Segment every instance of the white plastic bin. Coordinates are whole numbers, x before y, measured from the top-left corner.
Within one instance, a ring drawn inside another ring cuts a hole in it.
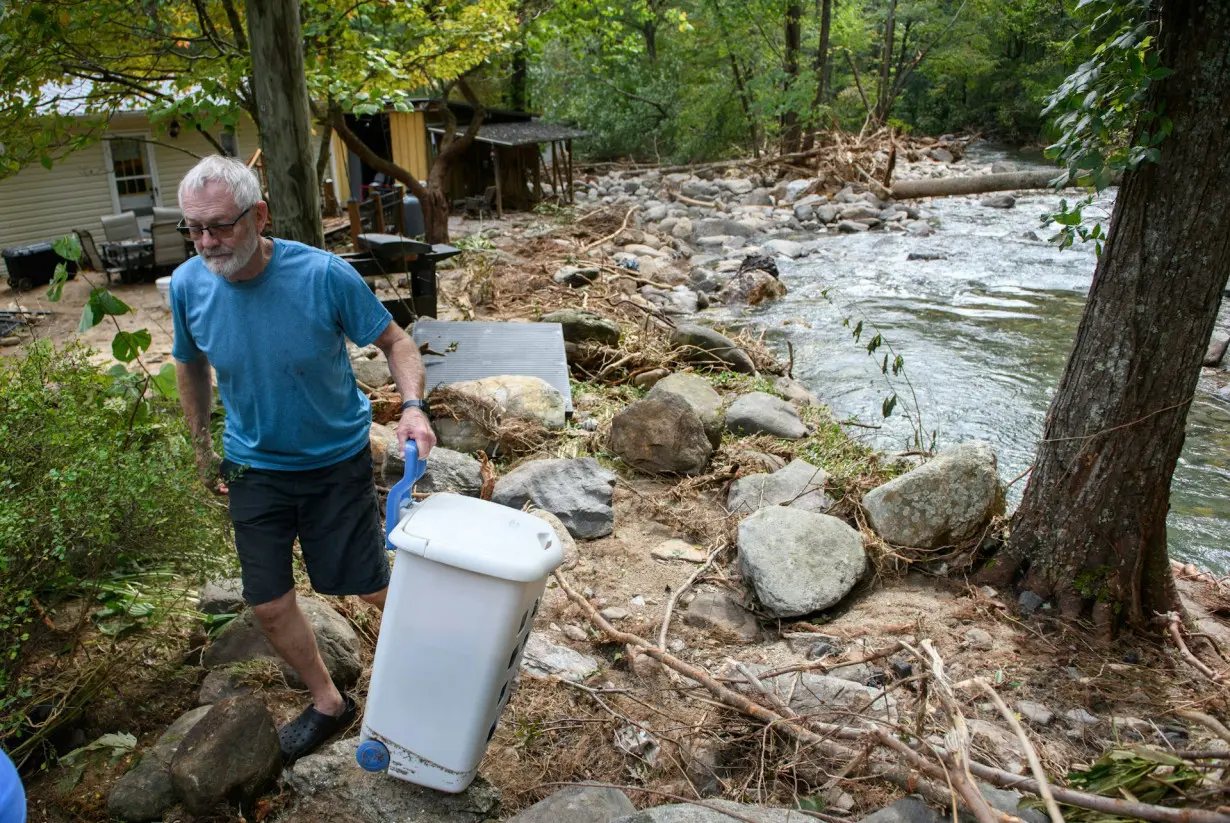
[[[412,506],[387,537],[397,550],[375,656],[357,759],[366,770],[382,771],[413,783],[448,792],[461,792],[472,781],[506,703],[550,572],[563,561],[563,548],[551,527],[540,518],[487,501],[443,492]]]
[[[171,309],[170,292],[171,276],[164,276],[156,279],[155,283],[160,296],[163,307],[167,309]]]

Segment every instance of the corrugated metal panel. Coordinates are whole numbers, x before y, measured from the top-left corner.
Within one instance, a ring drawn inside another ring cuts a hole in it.
[[[391,147],[394,163],[410,171],[417,179],[425,180],[427,176],[426,139],[423,112],[392,112],[388,114]]]
[[[420,320],[413,325],[413,339],[421,347],[425,342],[431,351],[442,354],[424,354],[427,392],[436,386],[502,375],[533,376],[541,378],[561,392],[569,415],[573,410],[562,329],[558,323],[442,321]]]

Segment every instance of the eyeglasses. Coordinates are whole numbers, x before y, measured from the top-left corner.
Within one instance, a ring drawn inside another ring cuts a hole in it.
[[[236,224],[251,210],[251,206],[242,211],[233,221],[203,226],[186,225],[183,219],[176,226],[177,230],[186,238],[199,239],[208,231],[215,239],[223,239],[228,238],[233,234]]]

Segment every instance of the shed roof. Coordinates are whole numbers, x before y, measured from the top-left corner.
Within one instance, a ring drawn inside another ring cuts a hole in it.
[[[538,122],[507,122],[480,125],[477,141],[500,146],[520,146],[537,144],[590,136],[591,132],[563,125]],[[428,130],[437,134],[445,134],[445,127],[437,125],[429,125]],[[458,125],[458,132],[462,131],[464,127]]]

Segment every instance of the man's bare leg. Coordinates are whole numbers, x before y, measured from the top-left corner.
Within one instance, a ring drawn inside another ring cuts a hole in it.
[[[364,601],[375,606],[383,612],[387,596],[388,586],[374,593],[358,596]]]
[[[314,633],[304,614],[297,603],[294,589],[276,600],[254,606],[253,610],[266,636],[280,655],[300,676],[311,693],[315,708],[325,715],[338,716],[344,711],[345,703],[321,658]],[[383,606],[383,590],[380,601]]]

